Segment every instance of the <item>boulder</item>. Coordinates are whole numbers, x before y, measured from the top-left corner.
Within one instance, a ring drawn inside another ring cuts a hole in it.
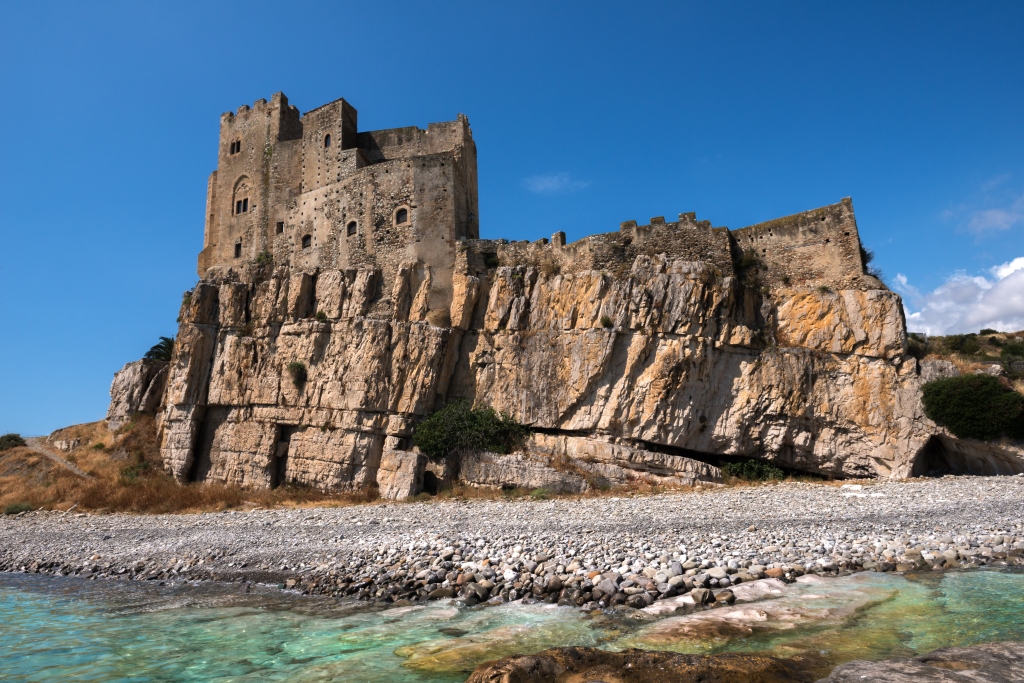
[[[386,499],[401,500],[417,494],[423,489],[423,479],[426,462],[426,456],[418,452],[399,450],[385,450],[382,454],[376,477],[377,484],[380,496]]]

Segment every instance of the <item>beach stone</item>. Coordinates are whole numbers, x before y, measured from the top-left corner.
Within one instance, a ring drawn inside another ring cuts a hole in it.
[[[696,605],[705,605],[715,601],[714,593],[710,590],[705,588],[696,588],[689,592]]]

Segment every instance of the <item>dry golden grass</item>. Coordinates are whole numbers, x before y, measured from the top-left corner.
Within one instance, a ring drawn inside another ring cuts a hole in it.
[[[29,447],[19,447],[0,453],[0,510],[22,503],[36,509],[70,509],[112,512],[161,513],[212,511],[238,507],[267,507],[332,506],[358,504],[376,500],[376,490],[351,494],[330,494],[299,487],[283,487],[271,490],[248,490],[235,486],[203,483],[179,484],[162,470],[158,449],[155,421],[152,416],[140,416],[116,434],[110,432],[102,421],[60,429],[51,436],[55,439],[81,439],[81,446],[66,454],[51,449],[43,442],[37,446],[72,463],[90,476],[84,479]]]

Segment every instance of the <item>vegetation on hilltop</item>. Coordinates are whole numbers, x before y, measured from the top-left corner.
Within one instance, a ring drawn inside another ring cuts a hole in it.
[[[925,412],[936,423],[946,427],[957,437],[985,440],[991,440],[1006,436],[1014,438],[1024,438],[1024,397],[998,378],[980,373],[935,380],[924,385],[922,395]]]

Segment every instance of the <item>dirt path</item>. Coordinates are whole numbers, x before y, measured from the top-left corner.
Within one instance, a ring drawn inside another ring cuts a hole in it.
[[[27,447],[33,451],[46,457],[56,464],[85,479],[93,479],[93,477],[83,471],[75,465],[61,456],[51,451],[45,446],[43,437],[30,437],[26,439]]]

